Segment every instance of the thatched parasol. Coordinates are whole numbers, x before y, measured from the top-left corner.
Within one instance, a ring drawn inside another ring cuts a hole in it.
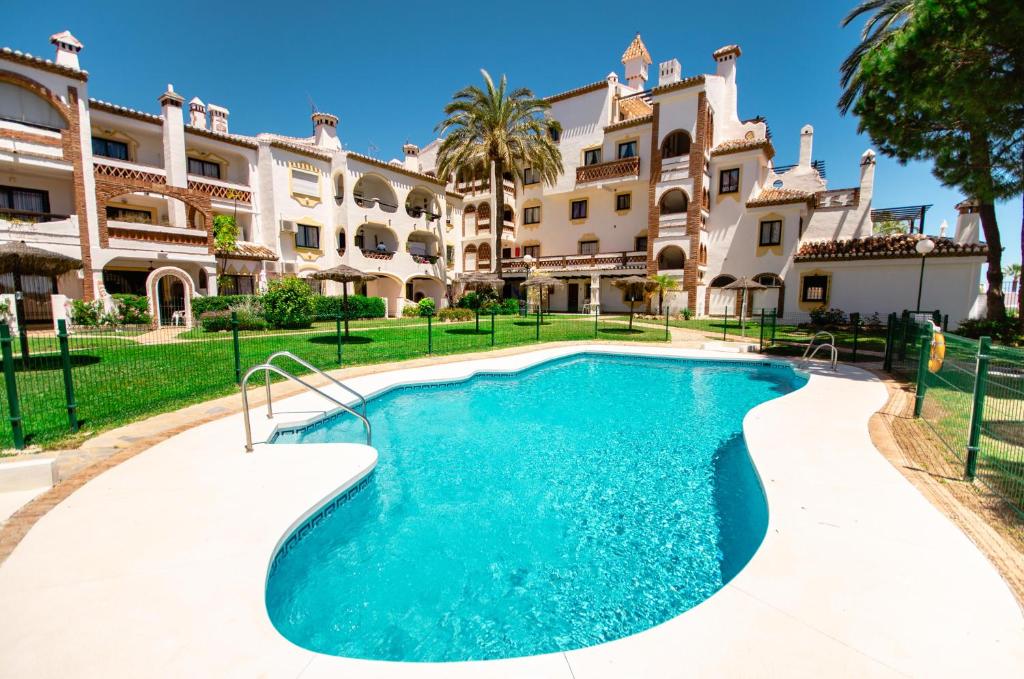
[[[353,267],[343,264],[331,268],[311,274],[311,278],[318,280],[329,280],[343,283],[343,310],[345,333],[346,339],[349,335],[349,323],[347,299],[347,284],[351,282],[358,282],[372,280],[379,277],[375,274],[363,272]]]
[[[747,290],[759,290],[766,289],[768,287],[744,276],[742,276],[735,281],[724,286],[723,289],[740,290],[740,315],[741,337],[745,337],[745,326],[744,322],[745,312],[745,294]]]
[[[21,275],[36,275],[48,277],[55,277],[83,267],[82,261],[78,259],[40,248],[29,246],[23,241],[13,241],[0,245],[0,274],[12,273],[14,282],[16,319],[18,323],[21,352],[23,361],[27,362],[29,358],[29,347],[21,282]]]
[[[529,277],[519,285],[522,288],[528,288],[533,287],[538,289],[538,312],[542,317],[543,313],[544,292],[551,288],[564,286],[565,282],[555,277],[544,275],[535,275]]]
[[[497,288],[503,285],[503,280],[496,274],[488,272],[479,271],[464,274],[459,278],[459,282],[463,284],[464,288],[468,290],[470,289],[477,290],[484,288]]]
[[[615,279],[612,280],[612,285],[617,288],[623,291],[624,296],[628,295],[630,304],[629,330],[632,330],[634,310],[634,305],[638,297],[642,299],[648,292],[652,292],[658,288],[658,283],[650,279],[634,275]]]

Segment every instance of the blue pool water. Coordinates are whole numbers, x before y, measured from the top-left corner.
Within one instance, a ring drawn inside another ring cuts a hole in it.
[[[505,658],[580,648],[637,633],[682,613],[715,593],[745,565],[764,538],[768,510],[741,433],[742,418],[753,406],[801,387],[805,379],[786,366],[732,364],[603,355],[581,355],[549,363],[512,376],[479,376],[460,384],[398,388],[368,402],[380,463],[361,489],[278,558],[267,582],[266,602],[271,619],[281,633],[296,644],[323,653],[359,658],[406,661],[446,661]],[[362,426],[347,415],[302,431],[278,435],[278,442],[363,441]]]

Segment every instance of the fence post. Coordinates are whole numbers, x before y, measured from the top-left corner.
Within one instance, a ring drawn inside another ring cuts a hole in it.
[[[479,333],[479,327],[480,309],[478,305],[475,311],[475,331]]]
[[[492,347],[495,346],[495,328],[496,308],[491,308],[491,328],[490,332],[491,336],[490,343]]]
[[[773,308],[771,319],[771,325],[770,346],[775,346],[776,340],[777,311],[777,309]]]
[[[977,462],[980,449],[980,441],[981,429],[988,378],[988,370],[991,346],[991,337],[985,336],[979,339],[976,373],[973,388],[973,397],[971,417],[969,427],[965,476],[966,480],[973,481],[976,475]]]
[[[901,316],[900,321],[899,330],[900,336],[898,357],[900,361],[906,360],[906,348],[908,339],[907,335],[910,323],[910,315],[908,311],[904,311]]]
[[[540,336],[541,314],[540,316],[541,308],[539,303],[538,306],[536,320],[536,335],[535,339],[539,342],[540,340]]]
[[[596,309],[594,312],[594,327],[595,339],[597,339],[599,334],[599,313]]]
[[[239,332],[239,325],[237,317],[237,312],[231,311],[231,323],[234,360],[235,383],[241,384],[241,366],[240,355]]]
[[[728,324],[729,309],[726,305],[725,310],[723,326],[723,341],[726,341],[726,336]]]
[[[8,402],[8,418],[11,424],[13,442],[16,449],[23,449],[25,445],[23,426],[20,410],[12,347],[12,340],[9,327],[6,323],[0,323],[0,352],[2,352],[2,362]]]
[[[670,318],[669,311],[670,310],[666,309],[665,314],[665,341],[670,341],[670,326],[669,322]]]
[[[932,336],[929,326],[922,326],[919,342],[919,355],[914,413],[915,418],[920,417],[922,412],[927,389],[927,378],[929,374],[928,363],[930,359]]]
[[[883,362],[883,370],[890,373],[892,370],[893,346],[895,338],[896,320],[896,316],[895,312],[891,312],[887,318],[886,341]]]
[[[342,338],[341,327],[342,313],[339,312],[336,316],[336,356],[339,366],[342,365]]]
[[[72,434],[79,430],[79,424],[77,416],[77,405],[75,401],[73,378],[71,366],[66,320],[58,319],[58,336],[62,362],[62,369],[69,423]]]
[[[428,332],[428,355],[432,354],[432,320],[433,314],[429,312],[427,316]]]
[[[853,326],[853,341],[851,362],[857,362],[858,341],[860,324],[861,321],[859,313],[855,312],[850,314],[850,320]]]
[[[764,349],[764,330],[765,314],[765,310],[762,306],[760,317],[759,332],[759,353],[763,353]]]

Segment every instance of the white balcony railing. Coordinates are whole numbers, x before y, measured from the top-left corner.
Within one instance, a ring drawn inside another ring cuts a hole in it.
[[[536,257],[533,266],[537,269],[543,271],[589,271],[627,269],[646,269],[647,255],[646,251],[624,251],[622,252],[587,254],[572,254]],[[523,257],[502,259],[502,271],[506,273],[527,272],[529,268]]]

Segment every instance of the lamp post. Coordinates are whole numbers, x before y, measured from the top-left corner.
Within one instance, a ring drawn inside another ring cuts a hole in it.
[[[920,311],[923,286],[923,281],[925,266],[925,262],[927,255],[933,251],[936,245],[934,241],[930,238],[926,238],[918,241],[915,245],[915,249],[921,256],[921,264],[919,280],[919,287],[917,297],[916,311]]]

